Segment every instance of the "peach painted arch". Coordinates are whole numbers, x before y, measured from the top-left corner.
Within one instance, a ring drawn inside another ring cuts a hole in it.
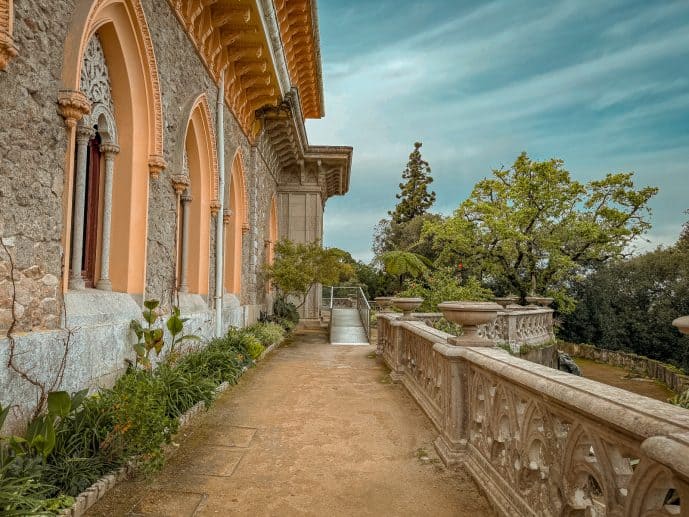
[[[243,251],[243,233],[249,228],[248,221],[248,207],[244,168],[240,150],[235,153],[231,168],[231,178],[225,194],[225,205],[229,210],[230,215],[227,221],[225,247],[225,288],[228,292],[239,295],[241,290],[242,255]]]
[[[189,179],[189,188],[192,198],[189,208],[191,210],[188,249],[187,280],[189,292],[207,295],[209,290],[211,207],[217,200],[218,187],[217,158],[214,135],[208,102],[204,93],[191,100],[186,123],[182,129],[183,134],[178,144],[177,153],[184,161],[184,154],[186,150]]]
[[[278,221],[277,196],[274,194],[271,200],[268,216],[267,225],[267,235],[265,251],[265,263],[269,265],[273,264],[275,256],[275,245],[278,239]],[[270,281],[267,281],[265,287],[267,292],[271,292],[271,285]]]
[[[62,88],[72,91],[79,91],[84,49],[97,30],[108,68],[115,73],[110,73],[111,89],[120,151],[115,159],[112,201],[112,221],[110,263],[110,274],[113,290],[138,295],[145,295],[145,282],[148,218],[149,171],[160,170],[162,159],[162,118],[156,63],[145,18],[139,0],[78,0],[72,16],[65,43],[62,76]],[[74,171],[74,128],[72,127],[65,160],[64,249],[70,250],[72,216],[71,212]]]
[[[112,23],[117,26],[123,23],[130,26],[132,39],[129,45],[122,45],[129,63],[139,62],[145,71],[139,87],[144,89],[145,95],[137,96],[137,108],[145,112],[148,118],[146,135],[147,141],[148,162],[152,173],[156,174],[164,167],[163,152],[163,120],[160,87],[156,58],[145,15],[140,0],[77,0],[65,42],[63,56],[63,66],[61,78],[61,89],[78,91],[84,51],[91,36],[103,25]]]

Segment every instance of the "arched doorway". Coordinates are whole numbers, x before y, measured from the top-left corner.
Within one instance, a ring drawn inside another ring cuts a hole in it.
[[[242,256],[243,244],[243,233],[249,229],[247,207],[247,199],[244,170],[240,152],[238,150],[232,162],[230,180],[226,194],[225,204],[227,208],[224,215],[225,233],[225,287],[226,291],[240,297],[241,289]]]

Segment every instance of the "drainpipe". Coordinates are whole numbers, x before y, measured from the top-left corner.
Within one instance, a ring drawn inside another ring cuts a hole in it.
[[[218,188],[219,207],[218,214],[216,218],[216,260],[215,271],[216,275],[215,284],[215,304],[216,318],[215,337],[222,337],[222,315],[223,285],[223,257],[224,253],[223,238],[223,230],[225,167],[224,138],[224,93],[225,69],[220,73],[216,110],[216,144],[218,159],[218,173],[219,177]]]

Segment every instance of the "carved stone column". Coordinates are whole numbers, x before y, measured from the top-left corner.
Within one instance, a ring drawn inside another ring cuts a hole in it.
[[[180,277],[179,290],[182,294],[188,292],[187,278],[188,258],[189,234],[190,206],[192,198],[188,188],[181,197],[182,209],[182,241],[180,267]]]
[[[104,190],[102,231],[101,244],[101,259],[100,278],[96,285],[97,289],[112,291],[111,282],[109,278],[110,258],[111,228],[112,206],[112,196],[114,161],[115,157],[119,151],[119,146],[112,144],[102,144],[100,147],[105,159],[105,167]]]
[[[75,174],[75,185],[72,242],[71,273],[69,281],[69,289],[84,289],[85,285],[82,276],[84,225],[84,216],[86,197],[87,158],[88,144],[94,133],[93,128],[81,126],[77,128],[77,156]]]

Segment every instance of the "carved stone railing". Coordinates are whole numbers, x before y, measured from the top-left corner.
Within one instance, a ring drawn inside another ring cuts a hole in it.
[[[512,309],[499,311],[496,319],[489,324],[479,326],[479,335],[500,343],[507,343],[513,346],[515,351],[523,344],[533,345],[542,344],[554,339],[553,320],[553,309],[539,307],[531,309]],[[413,315],[418,319],[429,324],[441,318],[443,313],[420,313]]]
[[[445,463],[462,463],[476,481],[501,515],[540,515],[689,516],[689,411],[590,380],[528,362],[497,348],[479,348],[456,346],[447,343],[448,334],[431,328],[419,321],[400,321],[396,314],[378,314],[379,351],[392,371],[392,377],[402,382],[440,431],[434,446]]]

